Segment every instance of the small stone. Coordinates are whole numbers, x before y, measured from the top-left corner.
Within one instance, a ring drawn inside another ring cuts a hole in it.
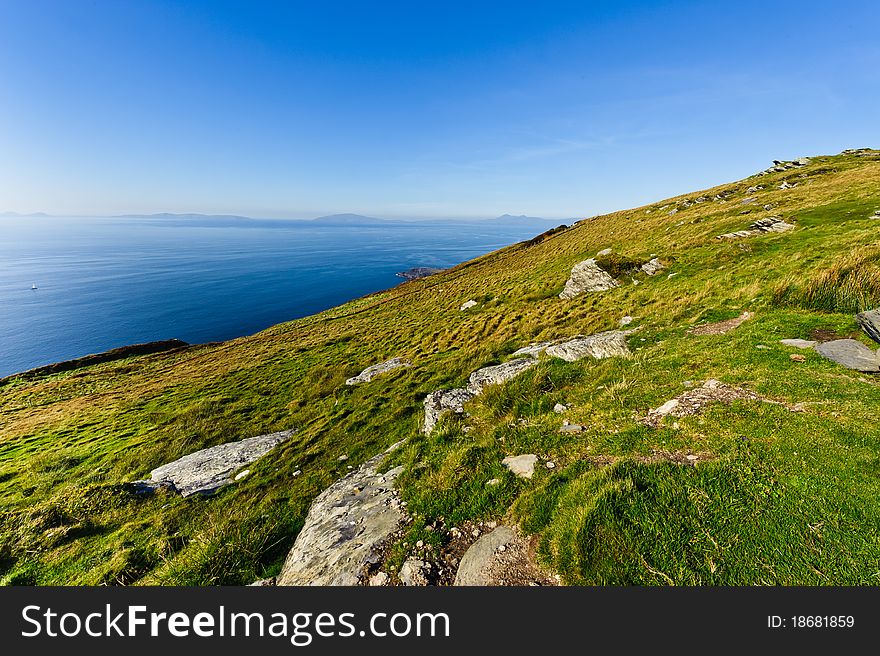
[[[402,584],[406,586],[425,586],[428,582],[427,575],[428,567],[425,562],[417,559],[408,559],[402,566],[400,570],[399,577]]]
[[[418,548],[422,548],[424,546],[424,542],[422,540],[418,540],[415,545],[417,549]]]
[[[495,486],[501,483],[500,479],[496,478],[491,478],[493,479],[488,480],[486,484],[486,485],[491,486]]]
[[[508,456],[502,460],[502,464],[515,475],[521,478],[531,479],[533,475],[535,465],[537,461],[537,456],[533,454],[525,454],[517,456]]]
[[[801,363],[806,361],[806,357],[804,355],[800,354],[792,354],[789,356],[792,361],[796,362]]]
[[[766,345],[762,344],[759,344],[755,346],[756,349],[763,350],[770,350],[770,347]]]
[[[623,327],[624,326],[631,324],[634,319],[632,316],[627,315],[627,316],[622,317],[619,322],[619,326]]]
[[[296,477],[301,475],[302,473],[302,471],[298,469],[292,473],[292,476]]]
[[[546,466],[547,469],[554,469],[556,466],[554,462],[552,461],[548,461],[545,466]]]
[[[345,455],[341,455],[338,457],[338,461],[345,461],[348,459],[348,455],[347,455],[343,454]]]
[[[387,573],[380,571],[373,575],[369,580],[369,586],[375,587],[387,585],[390,579],[389,575]]]
[[[477,302],[473,300],[469,300],[460,306],[460,311],[465,311],[476,306]]]
[[[244,478],[250,474],[250,470],[249,469],[245,469],[234,476],[234,481],[238,481]]]
[[[585,429],[582,425],[570,423],[560,426],[559,432],[568,434],[575,433],[579,433],[584,431]]]
[[[475,528],[471,531],[471,535],[476,538],[480,536],[481,532],[480,530]]]
[[[611,248],[605,248],[597,253],[596,257],[601,257],[611,255],[613,251],[612,250]]]
[[[553,408],[553,411],[560,414],[566,412],[569,408],[569,406],[560,403],[556,403]]]

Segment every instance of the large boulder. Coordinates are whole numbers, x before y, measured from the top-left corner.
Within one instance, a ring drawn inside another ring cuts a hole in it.
[[[383,544],[399,527],[405,518],[394,484],[403,467],[397,467],[384,473],[378,471],[388,451],[367,461],[360,467],[333,484],[318,496],[311,505],[305,523],[287,557],[275,584],[281,586],[351,586],[360,583],[368,567],[378,562]],[[398,447],[399,443],[391,447],[390,451]]]
[[[545,352],[549,355],[569,362],[573,362],[588,356],[597,359],[619,356],[625,357],[631,355],[626,341],[627,331],[608,331],[585,337],[579,337],[547,347]]]
[[[467,391],[474,395],[480,394],[484,389],[490,385],[503,383],[513,378],[529,368],[537,364],[536,360],[532,358],[521,358],[496,365],[482,368],[474,372],[470,375],[467,387]]]
[[[562,299],[570,299],[584,292],[594,292],[610,290],[621,285],[612,276],[598,266],[595,259],[591,258],[576,264],[573,268],[564,289],[558,296]]]
[[[356,376],[350,378],[345,381],[346,385],[356,385],[361,383],[370,382],[374,377],[401,367],[410,367],[411,363],[400,358],[393,358],[384,362],[368,367]]]
[[[822,343],[816,346],[815,350],[824,357],[850,369],[868,373],[875,373],[880,372],[880,362],[876,353],[861,342],[853,339],[841,339]]]
[[[255,461],[289,438],[295,431],[288,430],[279,432],[253,437],[200,450],[152,470],[149,480],[136,481],[132,484],[139,490],[150,491],[160,487],[167,487],[186,497],[196,494],[209,494],[224,486],[234,482],[234,472]]]
[[[473,398],[474,394],[466,389],[457,388],[446,390],[439,390],[431,393],[424,399],[424,422],[422,432],[429,435],[442,416],[448,412],[454,412],[458,414],[464,414],[464,404]]]
[[[856,314],[856,320],[866,334],[876,342],[880,342],[880,308]]]

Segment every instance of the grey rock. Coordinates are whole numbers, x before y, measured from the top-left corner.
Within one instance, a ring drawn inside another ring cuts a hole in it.
[[[274,577],[271,578],[261,579],[247,585],[247,587],[266,587],[275,586],[276,582]]]
[[[583,432],[585,429],[582,425],[576,424],[564,424],[559,430],[560,433],[568,434],[577,433]]]
[[[515,538],[515,531],[510,527],[501,525],[484,535],[471,545],[461,559],[454,583],[455,586],[484,586],[490,583],[488,572],[495,558],[496,553],[502,548],[506,548]]]
[[[723,234],[716,237],[718,239],[735,239],[755,236],[767,233],[780,233],[789,231],[795,228],[795,226],[786,222],[779,217],[767,217],[756,221],[749,225],[749,229]]]
[[[533,475],[535,465],[537,461],[537,456],[533,454],[525,454],[517,456],[508,456],[502,460],[502,465],[509,469],[516,476],[523,478],[531,479]]]
[[[427,578],[428,566],[424,561],[412,558],[405,561],[401,568],[399,575],[401,583],[406,586],[425,586],[429,583]]]
[[[450,411],[459,414],[464,414],[464,404],[473,398],[474,394],[465,389],[456,388],[448,390],[439,390],[431,393],[425,398],[424,405],[425,418],[422,430],[424,434],[429,434],[443,415]]]
[[[783,190],[791,189],[796,187],[798,185],[796,184],[791,184],[786,181],[783,181],[778,187],[778,189]]]
[[[816,346],[815,350],[824,357],[852,370],[870,373],[880,372],[880,365],[877,354],[861,342],[851,339],[842,339],[822,343]]]
[[[630,324],[631,324],[634,319],[632,316],[626,315],[620,319],[619,324],[622,327],[626,326]]]
[[[167,487],[186,497],[196,494],[209,494],[234,481],[233,476],[234,472],[254,462],[290,437],[296,431],[288,430],[228,443],[197,451],[152,470],[148,481],[135,481],[132,485],[139,491],[147,491],[160,487]]]
[[[474,395],[478,395],[488,386],[505,382],[517,376],[527,369],[537,364],[536,360],[532,358],[521,358],[496,365],[482,368],[474,372],[470,375],[467,387],[467,391]]]
[[[565,412],[569,410],[569,406],[559,403],[558,403],[554,405],[553,411],[560,414]]]
[[[302,529],[288,555],[277,579],[278,586],[342,586],[359,584],[367,566],[378,562],[381,546],[402,523],[404,516],[394,484],[403,467],[397,467],[384,473],[378,471],[388,452],[398,447],[398,442],[387,451],[374,457],[323,491],[312,503]]]
[[[864,332],[876,342],[880,342],[880,308],[856,314],[856,320]]]
[[[519,349],[511,354],[513,356],[526,357],[537,357],[548,347],[556,343],[552,341],[547,341],[530,345]]]
[[[384,586],[388,584],[390,580],[389,574],[381,571],[370,577],[369,582],[369,586],[377,587],[380,586]]]
[[[796,348],[807,349],[815,347],[819,342],[813,340],[795,339],[783,339],[779,342],[786,346],[794,347]]]
[[[746,197],[748,198],[744,198],[741,202],[741,204],[745,205],[754,203],[757,199],[756,197]]]
[[[460,308],[460,311],[465,311],[477,305],[476,301],[471,299],[462,304]]]
[[[605,248],[597,253],[596,257],[601,257],[611,255],[613,251],[611,248]]]
[[[661,263],[659,259],[655,257],[646,263],[641,266],[642,271],[651,276],[655,275],[664,269],[666,267]]]
[[[345,385],[356,385],[361,383],[370,382],[374,377],[402,367],[410,367],[412,363],[396,357],[384,362],[368,367],[356,376],[350,378],[345,381]]]
[[[582,293],[606,291],[617,287],[621,284],[597,265],[596,260],[591,258],[576,264],[572,269],[570,277],[566,283],[564,289],[558,296],[562,299],[571,299]]]
[[[557,344],[546,349],[548,355],[562,359],[569,362],[573,362],[588,356],[598,359],[619,356],[625,357],[631,355],[626,340],[627,331],[608,331],[585,337],[578,337],[568,341]]]

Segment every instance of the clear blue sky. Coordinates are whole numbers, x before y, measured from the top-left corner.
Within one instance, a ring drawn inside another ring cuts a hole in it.
[[[209,2],[0,0],[0,210],[59,213],[180,212],[234,213],[270,217],[300,217],[347,211],[384,216],[492,216],[507,212],[556,218],[582,216],[631,206],[745,176],[769,165],[769,159],[838,152],[847,147],[880,146],[880,4],[872,0],[738,2],[477,2],[332,2]]]

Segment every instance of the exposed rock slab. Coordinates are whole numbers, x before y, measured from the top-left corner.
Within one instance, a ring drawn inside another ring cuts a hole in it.
[[[401,367],[410,367],[412,363],[400,358],[393,358],[384,362],[368,367],[356,376],[350,378],[345,381],[346,385],[355,385],[371,381],[375,377]]]
[[[422,429],[422,433],[429,434],[443,415],[448,412],[454,412],[458,414],[464,414],[464,405],[474,397],[474,393],[462,388],[455,388],[448,390],[439,390],[431,393],[424,399],[424,423]]]
[[[797,348],[804,349],[814,348],[819,342],[812,340],[808,340],[802,339],[796,338],[798,339],[784,339],[780,340],[780,343],[786,346]]]
[[[532,357],[536,358],[548,347],[556,343],[553,341],[547,341],[545,342],[535,343],[517,350],[512,353],[512,356],[523,357]]]
[[[403,467],[397,467],[383,474],[377,472],[388,452],[397,447],[398,443],[385,452],[374,457],[326,489],[312,503],[303,527],[288,555],[276,582],[277,585],[342,586],[359,584],[367,567],[378,562],[382,545],[405,519],[394,484]]]
[[[861,342],[853,339],[842,339],[825,342],[816,346],[815,350],[824,357],[852,370],[869,373],[880,372],[880,362],[876,353]]]
[[[863,312],[856,314],[856,320],[864,332],[876,342],[880,342],[880,309],[875,309]]]
[[[572,269],[570,277],[566,283],[564,289],[558,296],[562,299],[571,299],[582,293],[606,291],[617,287],[621,284],[609,274],[598,266],[595,259],[591,258],[576,264]]]
[[[460,306],[460,311],[465,311],[476,306],[477,302],[474,300],[468,300]]]
[[[485,586],[490,584],[489,570],[499,549],[511,543],[516,537],[515,531],[511,527],[505,526],[499,526],[489,533],[482,536],[468,548],[460,562],[454,584],[456,586]]]
[[[585,337],[578,337],[546,348],[546,353],[551,356],[559,358],[569,362],[573,362],[589,356],[595,359],[602,359],[612,357],[626,357],[632,354],[625,339],[629,331],[608,331]]]
[[[487,387],[494,384],[501,384],[517,376],[527,369],[537,364],[536,360],[532,358],[521,358],[496,365],[482,368],[470,374],[467,391],[474,395],[478,395]]]
[[[517,476],[523,478],[531,479],[534,472],[534,468],[538,458],[533,454],[525,454],[517,456],[508,456],[502,460],[502,465],[506,467],[512,473]]]
[[[132,484],[144,491],[166,486],[186,497],[196,494],[209,494],[234,481],[233,473],[260,458],[290,437],[296,431],[288,430],[228,443],[197,451],[152,470],[148,481],[136,481]]]

